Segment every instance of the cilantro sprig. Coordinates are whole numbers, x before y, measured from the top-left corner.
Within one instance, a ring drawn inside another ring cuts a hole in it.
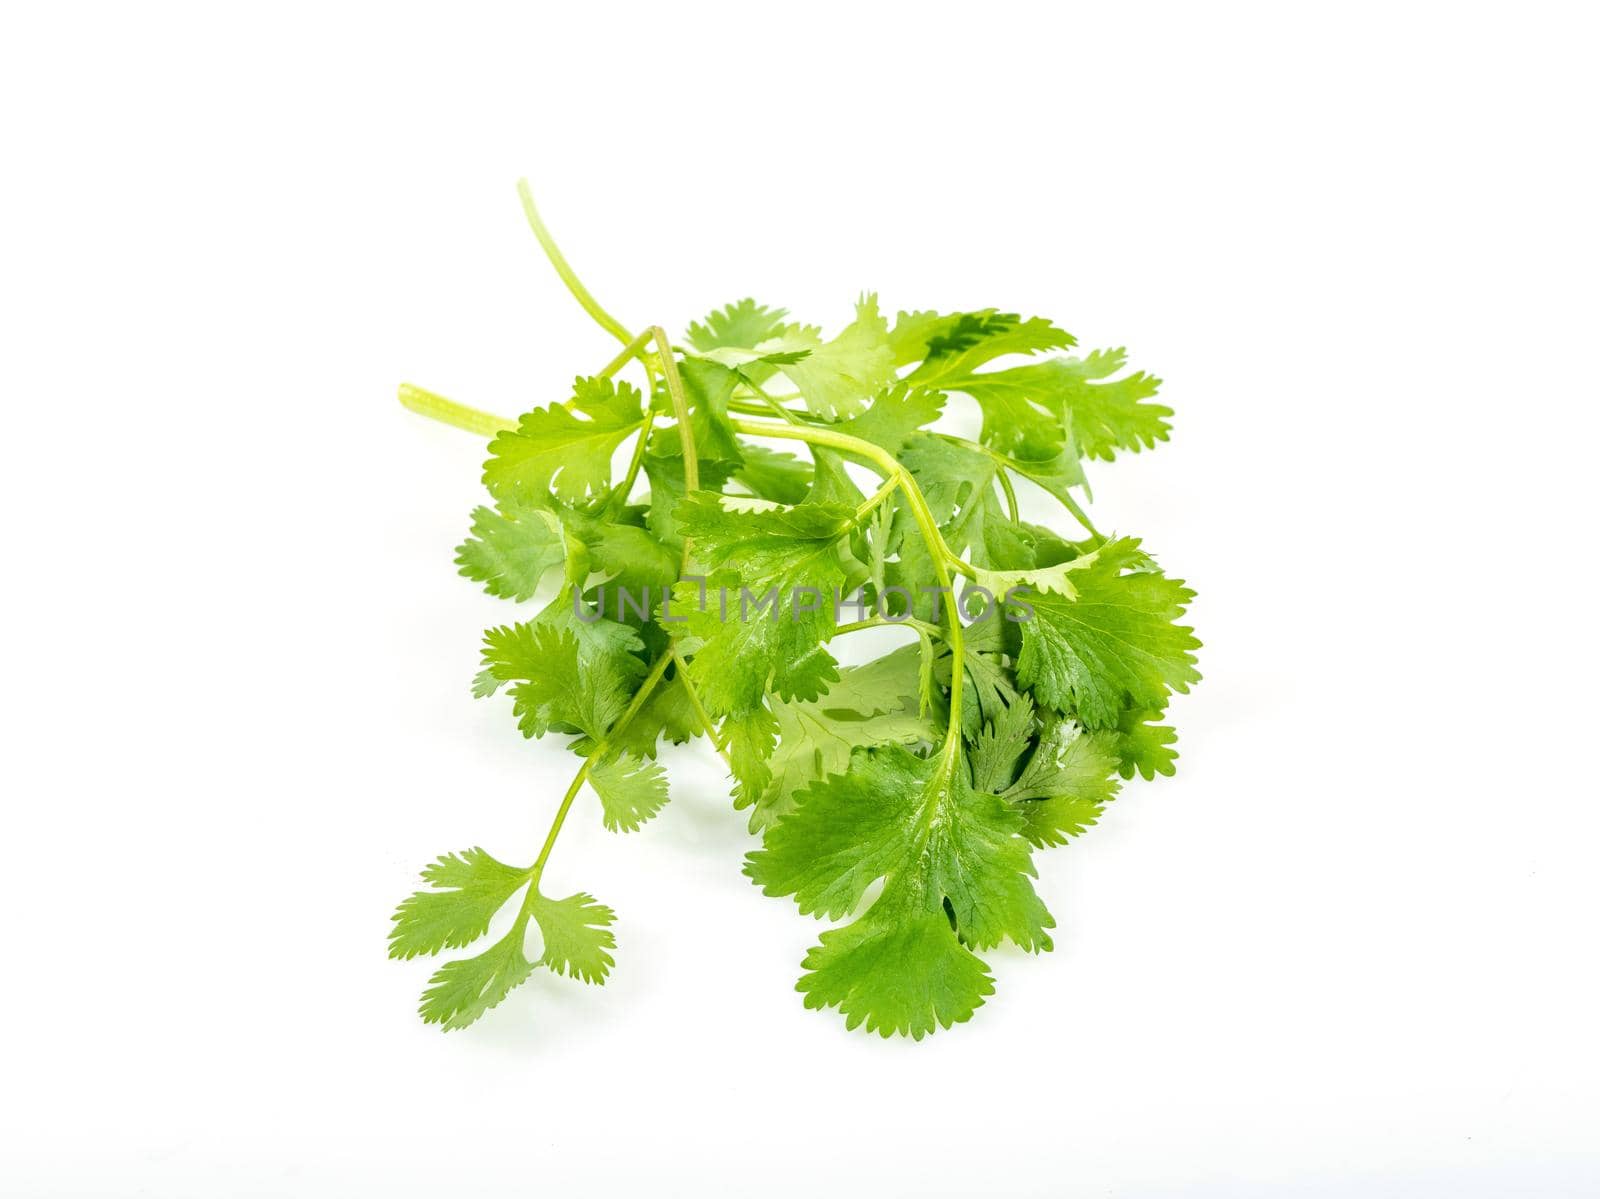
[[[835,337],[746,299],[693,322],[680,342],[655,325],[636,336],[597,303],[557,249],[524,182],[518,187],[529,223],[568,290],[622,349],[564,399],[507,420],[405,384],[399,399],[410,409],[490,438],[483,479],[494,504],[477,508],[456,559],[461,574],[514,603],[556,592],[533,616],[486,632],[475,695],[507,693],[524,736],[564,735],[580,761],[531,866],[509,866],[479,847],[441,856],[393,915],[389,954],[401,959],[467,949],[509,908],[510,927],[484,950],[447,961],[427,983],[420,1014],[448,1030],[469,1026],[540,968],[601,984],[614,964],[613,911],[585,893],[551,898],[541,880],[564,823],[587,787],[608,830],[636,832],[669,801],[658,745],[704,737],[727,764],[733,800],[760,839],[744,871],[767,895],[792,897],[802,913],[833,923],[801,963],[805,1006],[839,1008],[849,1027],[917,1038],[970,1018],[995,987],[984,953],[1006,942],[1033,953],[1050,949],[1054,920],[1035,890],[1035,855],[1090,828],[1126,779],[1174,773],[1176,733],[1162,719],[1170,697],[1197,683],[1194,632],[1180,621],[1194,593],[1163,571],[1137,538],[1101,534],[1074,493],[1089,494],[1083,464],[1149,449],[1168,438],[1170,409],[1152,402],[1160,380],[1126,369],[1123,349],[1074,354],[1076,339],[1047,320],[998,311],[901,312],[891,324],[869,293]],[[851,631],[899,627],[908,643],[864,665],[841,666],[831,647]],[[1055,498],[1078,529],[1068,534],[1021,519],[1018,482]],[[967,394],[984,415],[976,441],[936,428],[948,394]],[[864,491],[848,464],[879,478]]]

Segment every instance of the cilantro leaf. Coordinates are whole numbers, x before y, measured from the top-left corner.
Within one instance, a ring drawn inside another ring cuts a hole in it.
[[[856,413],[868,398],[894,379],[894,360],[889,346],[887,324],[879,312],[876,295],[867,294],[857,302],[855,320],[833,340],[815,347],[804,359],[778,367],[795,386],[812,412],[828,420]]]
[[[1096,822],[1105,805],[1114,797],[1120,785],[1114,777],[1120,762],[1118,734],[1109,731],[1085,732],[1072,722],[1054,717],[1039,737],[1036,747],[1014,779],[1002,787],[996,785],[1009,776],[1031,739],[1017,736],[1020,727],[1032,726],[1032,704],[1025,699],[1010,710],[1005,720],[987,728],[984,742],[996,765],[1001,757],[1012,755],[1011,765],[992,769],[980,782],[978,765],[974,765],[974,788],[990,789],[1013,803],[1024,819],[1023,834],[1036,849],[1059,845]]]
[[[1002,795],[1011,785],[1016,776],[1018,763],[1032,742],[1036,725],[1033,704],[1020,696],[1017,702],[999,707],[991,720],[984,724],[971,739],[968,761],[972,786],[976,791]]]
[[[615,913],[586,893],[578,893],[555,901],[536,892],[529,908],[543,940],[543,951],[538,963],[557,973],[593,984],[603,983],[615,962],[608,950],[615,948],[615,938],[609,927],[615,920]]]
[[[692,322],[687,331],[687,340],[695,350],[706,352],[722,347],[752,347],[781,334],[787,312],[780,308],[768,308],[747,297],[709,314],[703,322]]]
[[[1124,779],[1132,779],[1136,773],[1148,781],[1158,775],[1172,776],[1175,772],[1178,752],[1170,747],[1177,741],[1177,734],[1172,727],[1150,723],[1160,718],[1160,711],[1150,712],[1128,709],[1123,714],[1117,726],[1121,736],[1119,747],[1119,772]]]
[[[659,765],[642,761],[627,752],[608,756],[591,768],[588,781],[601,800],[604,825],[609,831],[635,832],[647,821],[656,815],[668,800],[666,776]]]
[[[548,731],[581,732],[595,739],[602,738],[624,709],[643,669],[639,660],[623,649],[628,643],[613,637],[609,648],[581,655],[578,639],[569,631],[549,624],[523,623],[490,629],[484,635],[483,670],[496,685],[510,683],[516,717],[525,737],[543,736]],[[613,622],[603,622],[621,631],[637,647],[637,637]]]
[[[401,903],[392,918],[394,926],[389,933],[389,957],[405,959],[466,945],[484,935],[493,916],[528,879],[528,870],[505,865],[477,847],[443,856],[423,870],[422,878],[436,889],[416,892]]]
[[[1125,362],[1124,350],[1096,351],[1085,358],[1058,358],[997,371],[939,379],[942,387],[966,392],[977,401],[985,414],[984,440],[1004,452],[1043,458],[1070,437],[1084,455],[1110,461],[1118,449],[1133,451],[1151,447],[1169,437],[1171,408],[1145,402],[1155,395],[1161,381],[1140,372],[1118,379],[1109,379]]]
[[[592,551],[592,565],[610,576],[610,580],[634,592],[641,592],[646,588],[659,590],[677,580],[679,569],[679,557],[646,529],[631,525],[608,524],[598,530]]]
[[[553,901],[535,890],[528,901],[527,912],[504,937],[478,956],[447,962],[431,976],[419,1010],[424,1022],[441,1024],[446,1031],[465,1028],[498,1004],[513,990],[527,980],[538,965],[589,983],[602,983],[614,962],[608,951],[616,945],[609,927],[615,917],[611,910],[584,893]],[[538,928],[545,948],[537,962],[528,962],[524,950],[525,921],[530,914]]]
[[[446,962],[430,979],[419,1010],[424,1022],[441,1024],[446,1031],[466,1028],[499,1003],[531,975],[534,965],[526,960],[522,946],[522,930],[519,926],[484,952],[474,957]]]
[[[766,785],[742,790],[736,807],[751,807],[750,830],[755,833],[781,820],[793,807],[795,796],[809,784],[847,769],[853,750],[895,743],[909,745],[934,739],[934,730],[918,704],[919,671],[917,647],[905,647],[860,666],[845,668],[825,694],[811,701],[773,701],[776,743],[767,742],[764,759]]]
[[[678,745],[686,743],[702,731],[682,679],[672,678],[660,683],[626,725],[614,726],[607,739],[614,748],[640,758],[655,759],[661,738]]]
[[[680,376],[691,415],[690,424],[696,446],[701,455],[708,458],[738,463],[742,456],[729,416],[729,402],[740,379],[735,371],[704,359],[688,358],[680,363]],[[666,452],[680,452],[676,438],[667,438],[662,443]]]
[[[642,465],[650,484],[650,496],[645,520],[648,530],[665,545],[681,549],[682,535],[675,510],[687,494],[683,457],[675,441],[665,442],[666,452],[659,452],[653,448],[646,452]],[[721,488],[739,467],[735,462],[701,459],[699,463],[699,481],[703,488]]]
[[[913,382],[936,387],[968,375],[981,365],[1008,354],[1031,354],[1075,346],[1075,337],[1045,319],[1036,317],[1024,320],[1016,314],[1003,313],[993,308],[926,319],[932,314],[921,314],[921,319],[911,318],[904,333],[897,322],[900,352],[910,352],[922,358],[921,364],[908,378]],[[920,340],[920,350],[911,348]]]
[[[793,895],[802,912],[836,919],[855,910],[873,881],[884,879],[883,893],[851,925],[825,933],[806,959],[800,986],[810,1007],[839,1006],[851,1028],[864,1023],[869,1031],[908,1033],[916,1038],[969,1017],[993,989],[986,965],[972,952],[1010,940],[1031,952],[1051,948],[1047,930],[1055,923],[1031,886],[1034,871],[1020,816],[1001,798],[972,791],[964,768],[945,755],[919,759],[897,745],[855,755],[846,774],[830,777],[800,793],[794,812],[766,833],[763,847],[747,857],[746,872],[769,895]]]
[[[483,483],[500,499],[537,499],[553,488],[562,499],[577,500],[603,491],[609,485],[611,456],[627,436],[641,427],[644,417],[640,392],[631,385],[601,377],[576,379],[571,407],[560,404],[533,410],[522,417],[516,429],[502,431],[489,443],[490,456],[484,466]]]
[[[1109,379],[1126,364],[1125,349],[1097,350],[1082,359],[1066,359],[1061,385],[1061,403],[1079,445],[1087,456],[1110,461],[1116,448],[1136,452],[1169,438],[1171,409],[1163,405],[1145,403],[1158,392],[1162,380],[1137,372],[1119,379]]]
[[[776,451],[742,440],[740,446],[743,463],[734,477],[756,496],[787,504],[795,504],[804,500],[810,491],[814,474],[812,465],[786,452]]]
[[[473,511],[471,535],[457,550],[456,561],[462,575],[484,584],[489,594],[521,601],[531,598],[548,572],[566,562],[570,543],[560,518],[547,508],[511,502],[497,510],[481,506]]]
[[[923,492],[950,548],[958,553],[971,549],[978,564],[988,565],[985,527],[1008,520],[996,492],[997,465],[992,457],[980,451],[931,434],[917,433],[907,439],[900,456]],[[909,536],[906,541],[916,554],[922,551]],[[924,570],[918,582],[926,582],[932,575]]]
[[[745,715],[758,705],[769,689],[786,698],[814,698],[836,675],[834,660],[822,645],[834,628],[832,597],[845,578],[839,543],[854,523],[851,509],[833,504],[807,504],[756,511],[731,509],[720,496],[702,492],[689,496],[677,511],[685,532],[693,539],[696,557],[710,569],[703,590],[694,582],[679,583],[673,590],[673,636],[700,638],[691,667],[692,677],[712,715]]]
[[[1173,773],[1176,733],[1162,721],[1169,697],[1197,682],[1194,632],[1180,622],[1193,593],[1161,572],[1135,539],[1103,537],[1078,502],[1092,500],[1083,462],[1150,448],[1169,436],[1170,409],[1154,401],[1160,381],[1127,368],[1122,349],[1065,357],[1075,338],[1047,320],[997,309],[899,312],[891,328],[872,293],[859,298],[852,321],[833,337],[749,298],[692,323],[676,348],[652,325],[637,339],[600,307],[560,260],[524,189],[530,223],[587,311],[629,347],[598,376],[577,378],[571,399],[509,421],[410,386],[400,392],[407,408],[492,438],[482,477],[494,503],[476,508],[456,566],[497,598],[528,601],[559,571],[560,589],[531,620],[488,629],[474,695],[508,692],[523,735],[565,734],[584,765],[556,807],[533,867],[507,866],[478,847],[436,859],[391,918],[389,954],[403,960],[479,944],[477,954],[442,964],[422,994],[422,1018],[450,1030],[472,1024],[538,969],[600,984],[613,967],[615,913],[583,892],[552,900],[538,885],[584,780],[608,830],[630,833],[658,815],[669,798],[658,747],[705,733],[732,775],[733,802],[762,840],[744,870],[760,888],[832,924],[805,956],[798,988],[808,1009],[839,1008],[847,1027],[918,1038],[969,1019],[995,989],[984,953],[1008,941],[1032,953],[1049,949],[1053,919],[1033,887],[1035,851],[1064,843],[1094,824],[1127,778]],[[833,640],[902,617],[917,640],[859,665],[840,667]],[[1020,519],[1026,483],[1056,497],[1084,530],[1068,534]],[[938,429],[949,394],[969,396],[983,416],[977,440]],[[854,588],[879,617],[839,615]],[[612,467],[633,440],[626,473],[614,483]],[[868,487],[861,466],[886,480]]]
[[[879,393],[866,410],[836,425],[838,432],[870,442],[897,456],[911,435],[938,419],[946,399],[942,393],[925,388],[897,384]]]
[[[1123,538],[1103,545],[1089,565],[1072,573],[1076,599],[1057,593],[1040,593],[1026,599],[1033,618],[1020,622],[1022,644],[1017,663],[1018,679],[1045,703],[1061,711],[1072,711],[1087,728],[1115,728],[1126,704],[1161,709],[1172,691],[1185,691],[1199,679],[1192,651],[1200,646],[1190,628],[1176,624],[1193,594],[1182,582],[1157,573],[1134,539]]]

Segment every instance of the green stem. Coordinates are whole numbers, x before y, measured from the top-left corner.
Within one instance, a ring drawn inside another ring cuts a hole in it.
[[[634,340],[633,336],[595,300],[567,262],[540,216],[527,180],[518,181],[517,189],[527,221],[552,265],[568,289],[581,305],[598,324],[626,345]]]
[[[518,921],[523,921],[531,908],[532,898],[537,889],[537,884],[570,809],[592,767],[610,751],[612,736],[623,730],[643,705],[663,675],[673,656],[669,653],[659,657],[621,716],[611,729],[587,755],[561,801],[539,854],[529,872],[532,885]]]
[[[1108,539],[1097,530],[1083,509],[1065,492],[1056,494],[1056,497],[1091,535],[1099,542],[1103,542]]]
[[[774,409],[768,404],[757,404],[738,399],[730,399],[728,407],[731,412],[747,415],[762,416],[772,415]],[[779,409],[791,423],[797,423],[803,419],[799,414],[792,410],[779,405]]]
[[[947,613],[949,634],[946,639],[956,666],[951,673],[951,714],[943,749],[946,768],[952,768],[959,749],[961,697],[965,663],[962,626],[949,571],[949,563],[961,561],[945,543],[929,506],[914,478],[892,455],[873,443],[823,428],[768,424],[744,420],[733,420],[736,431],[752,436],[797,440],[840,450],[854,455],[874,464],[886,478],[894,477],[903,489],[906,500],[928,549],[937,581],[950,597]]]
[[[671,399],[681,443],[686,493],[699,490],[698,459],[687,404],[686,396],[667,334],[660,326],[652,326],[649,331],[657,346],[663,378]],[[690,561],[691,542],[686,536],[683,542],[680,573],[686,572]]]
[[[419,414],[482,436],[491,437],[503,430],[516,428],[518,422],[463,405],[411,384],[400,384],[398,399],[403,406]]]
[[[615,493],[615,507],[618,512],[626,506],[628,496],[638,476],[646,450],[647,442],[655,417],[655,411],[647,406],[643,423],[639,429],[633,453],[623,481]]]
[[[677,679],[681,681],[693,709],[705,735],[731,769],[731,764],[728,760],[724,741],[718,734],[712,719],[704,707],[697,690],[689,676],[687,663],[675,648],[670,652],[677,667]]]
[[[937,626],[914,617],[905,617],[898,620],[879,616],[835,626],[833,636],[869,628],[887,627],[894,628],[908,628],[932,636],[942,636]]]
[[[609,377],[617,372],[633,358],[638,357],[645,366],[648,374],[649,365],[641,351],[652,339],[652,329],[645,332],[629,341],[613,360],[606,365],[598,374],[602,377]]]
[[[740,411],[750,411],[758,415],[777,414],[791,424],[801,424],[800,417],[755,383],[746,379],[745,384],[758,396],[762,399],[766,407],[746,405],[739,406]],[[730,400],[730,408],[734,407],[734,403]]]
[[[865,500],[857,509],[851,523],[858,525],[869,515],[895,490],[900,486],[900,479],[897,474],[889,477],[874,495]]]
[[[1016,461],[978,442],[952,434],[935,433],[942,440],[985,455],[997,464],[997,474],[1007,498],[1012,521],[1019,519],[1015,496],[1006,471],[1016,471],[1027,478],[1027,471],[1021,469]],[[1108,540],[1094,526],[1085,512],[1065,490],[1050,492],[1098,542]]]
[[[1020,522],[1019,507],[1015,491],[1006,468],[1002,467],[996,472],[1007,504],[1009,519],[1014,523]]]

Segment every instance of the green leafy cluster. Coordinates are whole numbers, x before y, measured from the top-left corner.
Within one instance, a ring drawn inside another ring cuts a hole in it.
[[[799,987],[809,1008],[837,1007],[850,1027],[920,1037],[971,1017],[995,986],[985,952],[1007,941],[1031,953],[1050,949],[1054,920],[1034,888],[1036,854],[1091,827],[1126,779],[1173,774],[1175,734],[1163,719],[1170,697],[1197,682],[1194,634],[1181,621],[1193,592],[1161,570],[1137,538],[1101,535],[1083,511],[1084,461],[1146,450],[1168,437],[1170,409],[1152,401],[1160,381],[1126,368],[1122,349],[1076,354],[1074,337],[1047,320],[997,311],[884,313],[870,294],[833,338],[747,299],[710,313],[675,343],[655,329],[632,339],[578,287],[579,299],[627,345],[602,373],[577,378],[570,397],[506,421],[406,388],[407,405],[474,430],[496,429],[482,477],[494,503],[476,510],[456,564],[490,593],[538,610],[485,634],[476,695],[506,694],[524,736],[565,735],[581,762],[535,863],[512,868],[477,848],[439,858],[393,916],[390,955],[405,958],[468,947],[504,912],[507,930],[482,953],[446,962],[423,994],[422,1017],[450,1029],[469,1025],[540,967],[598,984],[612,967],[612,911],[585,894],[549,899],[539,885],[562,822],[587,785],[606,829],[632,833],[659,813],[669,797],[658,746],[705,737],[728,765],[732,796],[760,840],[744,871],[767,895],[792,897],[801,912],[831,924],[803,961]],[[897,627],[905,644],[863,665],[842,665],[834,652],[851,631]],[[1056,499],[1079,530],[1071,535],[1020,518],[1017,481]],[[972,398],[984,418],[974,441],[938,429],[945,402],[956,392]],[[778,595],[778,615],[736,613],[716,596]],[[830,598],[860,592],[866,612],[788,604],[800,592]],[[644,607],[614,603],[619,591],[656,597]],[[566,269],[527,201],[531,220],[559,268]],[[642,387],[615,378],[625,366],[640,369]]]

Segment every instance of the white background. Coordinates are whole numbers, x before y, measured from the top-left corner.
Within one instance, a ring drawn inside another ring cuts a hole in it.
[[[0,258],[6,607],[0,1190],[21,1195],[1581,1195],[1600,1191],[1594,647],[1595,30],[1581,7],[851,5],[473,8],[10,6],[0,24]],[[1174,706],[1184,752],[1177,778],[1129,786],[1097,830],[1041,859],[1041,890],[1061,923],[1052,955],[993,954],[999,991],[973,1022],[918,1045],[848,1033],[791,989],[817,925],[740,877],[747,836],[703,750],[669,754],[674,802],[640,834],[614,837],[581,805],[555,853],[551,884],[593,891],[620,912],[618,970],[599,990],[540,974],[471,1031],[443,1036],[413,1014],[430,963],[385,960],[387,914],[431,856],[474,844],[527,860],[573,763],[553,745],[523,742],[503,704],[470,698],[480,628],[517,614],[454,575],[483,445],[395,405],[402,379],[508,414],[551,400],[614,352],[544,266],[512,193],[523,173],[592,290],[628,324],[674,327],[746,293],[836,328],[863,287],[894,308],[998,306],[1053,317],[1091,346],[1127,345],[1178,413],[1171,444],[1092,472],[1101,524],[1138,535],[1197,589],[1205,684]]]

